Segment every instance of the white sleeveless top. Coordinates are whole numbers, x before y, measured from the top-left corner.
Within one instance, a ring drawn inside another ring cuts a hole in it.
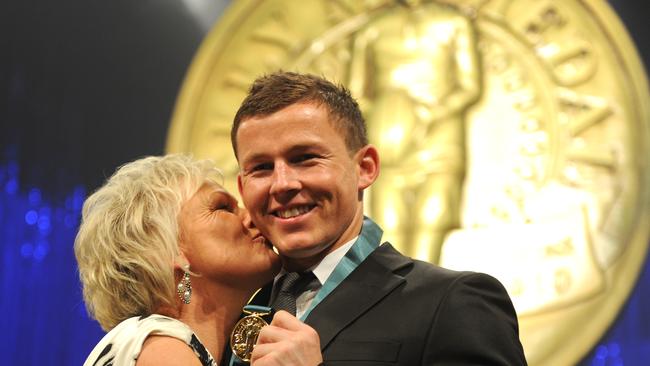
[[[203,366],[218,366],[213,358],[189,327],[181,321],[163,315],[153,314],[147,317],[134,317],[124,320],[106,334],[95,347],[86,360],[83,366],[134,366],[142,348],[145,339],[151,335],[158,335],[174,337],[186,343],[195,353]]]

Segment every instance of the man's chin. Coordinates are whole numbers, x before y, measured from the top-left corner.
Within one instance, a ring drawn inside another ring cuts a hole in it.
[[[296,251],[280,252],[280,257],[281,257],[283,266],[286,270],[291,272],[296,271],[303,271],[308,269],[314,266],[320,262],[326,254],[326,250],[316,251],[310,251],[306,250],[304,251]]]

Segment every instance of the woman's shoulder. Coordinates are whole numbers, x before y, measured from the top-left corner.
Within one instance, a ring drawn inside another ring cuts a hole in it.
[[[135,366],[156,366],[177,365],[202,366],[200,360],[190,347],[184,342],[177,338],[167,336],[151,335],[144,342]]]

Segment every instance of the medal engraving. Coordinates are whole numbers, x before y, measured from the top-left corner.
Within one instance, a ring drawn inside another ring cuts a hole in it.
[[[252,314],[240,319],[236,324],[231,334],[230,341],[231,351],[239,358],[246,362],[250,361],[254,346],[257,341],[261,328],[269,324],[256,314]]]

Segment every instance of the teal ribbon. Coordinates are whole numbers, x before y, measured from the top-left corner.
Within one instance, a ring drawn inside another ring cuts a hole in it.
[[[355,242],[335,268],[334,270],[322,286],[314,298],[310,306],[302,316],[300,320],[304,321],[313,309],[327,296],[355,269],[379,246],[383,233],[382,229],[368,217],[364,217],[361,233]]]
[[[244,305],[243,311],[244,309],[244,313],[256,313],[260,314],[267,315],[272,313],[272,308],[271,308],[267,306],[255,305],[249,304],[245,306]]]

